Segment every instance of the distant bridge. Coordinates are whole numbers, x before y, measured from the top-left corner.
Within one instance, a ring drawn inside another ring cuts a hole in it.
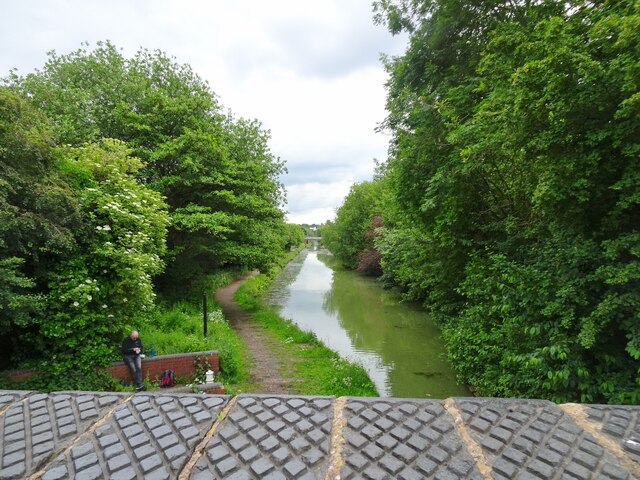
[[[322,237],[318,236],[306,236],[305,239],[305,244],[309,244],[309,242],[313,242],[313,249],[317,251],[319,244],[322,239]]]

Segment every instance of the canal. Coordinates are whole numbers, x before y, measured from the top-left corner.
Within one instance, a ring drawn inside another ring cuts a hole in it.
[[[383,290],[375,280],[341,268],[329,252],[305,250],[290,263],[275,280],[265,299],[266,303],[276,310],[282,317],[290,319],[303,329],[314,332],[319,339],[342,356],[362,364],[374,382],[381,396],[442,399],[452,396],[466,396],[470,394],[467,388],[456,383],[453,372],[445,357],[444,346],[440,333],[427,314],[415,305],[403,303],[391,292]]]

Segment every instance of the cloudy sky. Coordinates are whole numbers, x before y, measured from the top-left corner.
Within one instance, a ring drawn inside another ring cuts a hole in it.
[[[65,53],[77,49],[82,41],[110,40],[130,57],[141,47],[162,50],[182,63],[189,63],[201,77],[207,80],[224,106],[239,116],[259,119],[272,133],[272,153],[286,161],[289,173],[282,178],[287,190],[289,221],[297,223],[321,223],[332,217],[353,183],[372,178],[375,159],[385,160],[389,137],[373,131],[384,118],[385,82],[387,76],[379,60],[380,53],[400,54],[407,40],[389,35],[384,27],[373,25],[371,0],[179,0],[0,0],[0,76],[5,76],[12,67],[25,74],[44,65],[47,50]]]

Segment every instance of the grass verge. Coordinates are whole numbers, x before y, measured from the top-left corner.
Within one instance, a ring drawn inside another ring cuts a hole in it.
[[[310,395],[359,396],[377,396],[378,392],[366,371],[361,365],[343,359],[335,352],[324,345],[313,333],[302,330],[292,322],[281,317],[261,302],[261,298],[273,277],[261,274],[245,282],[236,293],[235,299],[268,334],[278,341],[277,353],[290,360],[287,364],[292,365],[293,375],[296,380],[293,385],[299,394]]]
[[[208,337],[203,337],[203,323],[202,314],[199,307],[187,302],[177,302],[168,308],[158,311],[151,322],[141,328],[143,343],[147,352],[153,349],[157,355],[215,350],[219,352],[220,370],[219,380],[224,384],[241,381],[246,375],[246,348],[242,340],[228,324],[219,308],[212,308],[208,313]]]

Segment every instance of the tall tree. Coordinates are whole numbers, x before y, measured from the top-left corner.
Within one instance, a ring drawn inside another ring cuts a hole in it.
[[[541,396],[557,400],[640,402],[639,308],[640,288],[633,279],[639,265],[638,144],[639,133],[637,60],[640,46],[632,32],[640,19],[637,2],[522,2],[435,0],[377,1],[378,20],[385,21],[392,32],[408,30],[411,42],[403,56],[386,61],[390,74],[386,128],[393,132],[394,140],[388,165],[389,181],[400,208],[392,229],[384,229],[379,242],[386,281],[397,281],[429,308],[442,324],[454,365],[462,379],[489,395]]]
[[[270,153],[268,146],[269,135],[258,122],[235,118],[223,112],[210,88],[188,65],[180,65],[160,51],[141,50],[131,59],[125,59],[113,44],[100,42],[93,50],[82,49],[63,56],[52,53],[42,70],[22,78],[14,76],[8,80],[14,88],[30,97],[54,122],[54,127],[62,142],[76,145],[105,138],[115,138],[126,142],[147,165],[139,174],[139,179],[165,196],[172,218],[169,237],[170,263],[164,283],[171,284],[193,278],[203,269],[229,266],[267,267],[284,246],[283,188],[278,178],[284,171],[284,164]]]
[[[2,358],[5,363],[26,350],[28,342],[23,341],[23,336],[36,332],[45,307],[49,270],[58,262],[68,257],[76,246],[75,232],[82,225],[82,216],[77,194],[61,177],[59,162],[52,151],[54,140],[51,125],[44,116],[31,106],[29,102],[4,88],[0,88],[0,338],[4,354]]]

